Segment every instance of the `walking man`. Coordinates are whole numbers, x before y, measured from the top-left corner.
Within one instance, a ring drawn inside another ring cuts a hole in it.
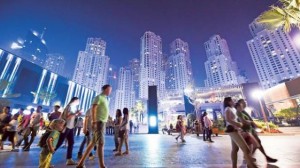
[[[37,111],[33,113],[30,118],[29,127],[30,133],[26,135],[24,135],[25,147],[24,145],[23,151],[29,151],[32,144],[37,134],[37,132],[39,128],[40,124],[40,120],[42,116],[41,115],[42,106],[38,106],[36,110]],[[30,140],[28,143],[29,135],[31,136],[30,139]]]
[[[109,103],[108,96],[110,95],[112,88],[110,85],[104,85],[102,88],[102,92],[100,95],[96,96],[93,102],[92,109],[92,122],[94,130],[95,130],[94,133],[92,141],[88,146],[83,156],[80,160],[77,166],[77,168],[84,168],[84,162],[86,158],[89,154],[94,146],[95,145],[97,144],[97,150],[99,158],[99,166],[100,168],[104,168],[106,167],[104,163],[104,155],[105,133],[106,123],[108,119],[109,111]]]

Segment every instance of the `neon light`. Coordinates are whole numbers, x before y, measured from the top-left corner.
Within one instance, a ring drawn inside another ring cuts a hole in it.
[[[47,74],[47,70],[43,69],[42,76],[40,80],[38,88],[33,102],[35,104],[39,103],[38,102],[38,96],[43,85],[45,78]]]
[[[11,54],[10,53],[7,57],[7,61],[4,68],[0,77],[0,79],[3,79],[5,76],[8,70],[8,68],[9,68],[14,56]]]
[[[22,59],[21,58],[17,58],[15,62],[15,65],[8,81],[8,83],[9,83],[5,89],[2,97],[5,97],[9,90],[11,85],[10,84],[13,80],[15,77],[16,73],[18,69]]]

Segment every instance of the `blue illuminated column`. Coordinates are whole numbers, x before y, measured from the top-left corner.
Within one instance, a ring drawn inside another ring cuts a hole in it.
[[[36,92],[36,94],[34,98],[33,103],[36,104],[38,103],[38,96],[40,93],[40,91],[44,83],[46,75],[47,75],[47,70],[44,69],[42,73],[42,76],[39,82],[39,84],[38,88]]]
[[[73,81],[69,81],[68,84],[69,85],[67,94],[64,106],[66,107],[67,105],[71,99],[73,95],[75,84]]]
[[[5,78],[3,77],[5,77],[10,66],[14,56],[12,54],[8,54],[6,63],[3,70],[2,71],[0,78],[1,80]]]
[[[157,92],[157,86],[149,86],[148,89],[148,101],[147,105],[148,113],[148,133],[151,134],[158,134],[158,109]]]
[[[19,66],[21,62],[21,58],[17,58],[15,62],[15,65],[12,72],[11,72],[8,82],[9,83],[6,87],[3,93],[3,96],[4,98],[9,91],[11,86],[11,84],[13,81],[15,77],[16,73],[18,70]]]

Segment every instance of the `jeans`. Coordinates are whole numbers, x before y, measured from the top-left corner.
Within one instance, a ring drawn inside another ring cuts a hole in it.
[[[67,139],[68,143],[67,153],[67,157],[65,158],[70,159],[72,158],[72,154],[74,142],[74,129],[72,129],[66,128],[65,132],[60,134],[60,135],[55,151],[62,145],[65,139]]]
[[[92,137],[89,131],[88,131],[86,135],[85,135],[83,140],[80,146],[79,150],[78,155],[82,155],[85,144],[87,144],[87,146],[90,142]],[[91,151],[90,156],[92,156],[93,155]]]
[[[119,126],[115,126],[114,133],[115,149],[118,149],[119,143],[118,139],[119,135]]]
[[[30,134],[26,135],[24,136],[24,140],[25,146],[24,144],[24,149],[30,149],[31,146],[36,136],[37,132],[37,130],[40,128],[38,127],[32,127],[28,128],[30,129]],[[30,140],[28,143],[29,137],[29,135],[31,136],[30,139]]]
[[[239,148],[243,151],[244,157],[247,163],[247,166],[250,168],[256,168],[256,166],[253,161],[252,159],[252,155],[250,150],[246,142],[239,132],[235,131],[236,132],[230,132],[229,135],[231,138],[232,149],[231,153],[232,165],[233,168],[237,168],[237,156]]]
[[[74,130],[74,134],[75,136],[77,131],[77,136],[79,136],[81,132],[81,127],[75,127]]]
[[[206,136],[207,134],[206,140],[211,141],[212,141],[211,138],[212,130],[209,128],[205,128]]]
[[[207,139],[206,134],[206,130],[204,126],[202,126],[203,134],[203,141],[206,141]]]

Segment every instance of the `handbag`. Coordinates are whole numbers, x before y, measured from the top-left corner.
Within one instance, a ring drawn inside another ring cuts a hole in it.
[[[126,130],[119,130],[119,137],[122,138],[125,136]]]
[[[226,128],[225,132],[227,133],[236,132],[237,130],[231,125],[227,125]]]

